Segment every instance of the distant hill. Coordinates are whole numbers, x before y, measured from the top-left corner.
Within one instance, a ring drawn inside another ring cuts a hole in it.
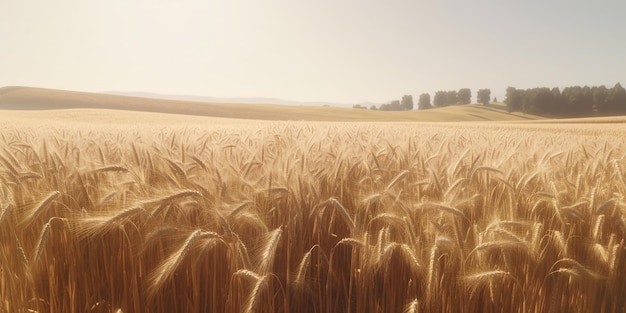
[[[243,103],[203,102],[158,99],[139,97],[83,92],[27,87],[2,87],[0,91],[0,109],[19,110],[80,109],[108,109],[166,113],[230,118],[264,120],[296,120],[319,121],[422,121],[439,122],[462,121],[517,121],[542,119],[536,116],[519,114],[510,114],[504,110],[483,107],[479,105],[452,106],[424,111],[387,112],[358,109],[333,107],[295,106],[272,104],[247,104]]]
[[[353,104],[340,103],[316,101],[311,102],[301,101],[297,101],[274,98],[258,97],[235,97],[227,98],[204,96],[182,95],[178,95],[138,92],[127,92],[112,91],[104,93],[107,94],[158,99],[188,101],[197,102],[220,103],[232,103],[255,104],[274,104],[283,105],[306,106],[325,106],[351,108]],[[371,106],[371,102],[358,103],[358,104]]]

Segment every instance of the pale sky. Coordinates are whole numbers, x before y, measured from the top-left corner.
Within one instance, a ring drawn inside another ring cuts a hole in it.
[[[398,0],[165,0],[142,1],[122,0],[93,1],[76,0],[0,0],[0,86],[17,85],[99,92],[108,91],[144,92],[223,97],[269,97],[301,101],[323,101],[343,103],[384,102],[412,94],[415,100],[422,92],[471,88],[474,99],[478,88],[490,88],[493,94],[501,98],[507,86],[521,88],[581,85],[614,85],[617,81],[626,86],[626,1],[530,0],[446,0],[442,1]]]

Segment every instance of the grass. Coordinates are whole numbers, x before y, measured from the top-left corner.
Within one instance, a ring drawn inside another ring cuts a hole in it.
[[[626,310],[626,228],[625,209],[626,127],[615,123],[397,123],[249,122],[131,112],[103,111],[105,123],[97,123],[97,115],[80,120],[80,111],[46,113],[25,111],[3,114],[0,133],[0,312],[557,312],[622,312]]]

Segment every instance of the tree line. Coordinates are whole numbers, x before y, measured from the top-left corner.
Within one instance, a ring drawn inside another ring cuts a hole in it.
[[[603,85],[599,86],[575,86],[565,87],[562,91],[557,87],[550,88],[546,87],[540,87],[528,89],[518,89],[514,87],[507,87],[506,92],[505,103],[509,112],[521,112],[532,114],[558,116],[621,115],[626,114],[626,89],[617,82],[611,89]],[[453,90],[446,91],[442,90],[435,92],[434,97],[427,93],[420,94],[417,103],[417,109],[422,110],[453,105],[471,104],[472,94],[470,88],[462,88],[457,91]],[[399,100],[395,100],[382,104],[378,107],[373,105],[368,109],[387,111],[405,111],[414,109],[414,103],[412,95],[405,95]],[[485,105],[491,102],[491,89],[479,89],[476,98],[477,102]],[[354,104],[353,108],[367,109],[368,108]]]
[[[609,89],[605,86],[575,86],[567,87],[560,91],[558,87],[549,88],[545,87],[541,87],[529,89],[517,89],[513,87],[507,87],[505,102],[509,111],[516,111],[531,114],[544,114],[558,116],[574,116],[605,115],[626,114],[626,89],[623,88],[619,82]]]
[[[419,110],[430,109],[434,107],[443,107],[451,105],[462,105],[471,103],[472,95],[470,88],[463,88],[457,91],[453,90],[447,91],[437,91],[434,95],[431,103],[431,97],[429,93],[423,93],[418,97],[417,108]],[[379,108],[374,105],[370,107],[371,110],[394,111],[414,110],[414,103],[412,95],[404,95],[401,100],[394,100],[380,105]],[[490,100],[490,89],[482,89],[478,91],[477,100],[480,103],[487,104]],[[362,109],[366,109],[368,108],[358,104],[353,106],[353,108]]]

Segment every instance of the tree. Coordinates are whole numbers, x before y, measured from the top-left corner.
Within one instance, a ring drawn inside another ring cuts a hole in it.
[[[393,111],[400,111],[402,110],[402,106],[399,100],[392,100],[390,104],[390,110]]]
[[[457,91],[452,90],[447,92],[446,101],[447,99],[447,105],[454,105],[459,103],[459,101]]]
[[[550,113],[559,115],[563,115],[565,111],[565,107],[567,106],[567,99],[560,91],[558,87],[555,87],[551,89],[552,99],[552,104],[550,110],[547,112]]]
[[[491,95],[490,89],[479,89],[477,93],[477,102],[482,104],[485,105],[489,104],[490,100],[490,93]]]
[[[587,86],[584,87],[576,86],[564,88],[562,95],[566,97],[567,101],[567,105],[564,113],[567,115],[580,116],[589,115],[592,111],[593,95],[591,91],[591,88]]]
[[[626,89],[623,88],[620,83],[616,83],[616,84],[609,92],[607,103],[609,107],[609,113],[626,113]]]
[[[433,103],[435,107],[441,107],[446,106],[450,103],[447,100],[447,92],[443,91],[437,91],[434,96]]]
[[[377,110],[379,109],[375,106],[377,105],[371,105],[370,110]]]
[[[550,89],[546,87],[540,87],[526,90],[525,94],[525,98],[523,102],[523,111],[529,113],[545,113],[549,111],[552,104],[552,94]]]
[[[601,113],[608,113],[610,110],[608,106],[608,102],[609,90],[603,85],[602,85],[598,87],[592,87],[593,100],[593,104],[596,110],[596,112]]]
[[[413,100],[412,95],[404,95],[402,98],[401,103],[401,107],[405,110],[413,110],[414,104]]]
[[[457,92],[458,103],[463,104],[470,104],[471,102],[471,90],[468,88],[462,88]]]
[[[593,94],[590,86],[584,86],[581,90],[581,96],[580,94],[581,99],[581,101],[580,105],[576,108],[578,109],[577,113],[578,113],[585,116],[589,115],[592,113],[593,105]]]
[[[521,111],[522,109],[523,97],[523,90],[519,90],[513,87],[508,87],[506,90],[506,96],[504,101],[506,104],[510,112],[517,111]]]
[[[418,110],[420,110],[431,109],[432,107],[430,94],[426,93],[422,93],[419,97],[418,102]]]

